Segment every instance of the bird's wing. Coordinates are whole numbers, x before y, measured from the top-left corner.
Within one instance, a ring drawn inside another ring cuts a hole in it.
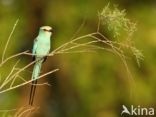
[[[44,57],[43,64],[47,59],[48,55],[50,52],[50,47],[49,49],[46,56]]]
[[[33,56],[33,60],[35,60],[35,56],[37,47],[38,46],[38,42],[37,38],[35,39],[34,40],[33,48],[32,52]]]

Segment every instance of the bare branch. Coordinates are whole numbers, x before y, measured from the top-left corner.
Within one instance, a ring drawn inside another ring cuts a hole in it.
[[[12,59],[25,54],[29,51],[27,50],[28,51],[21,52],[13,55],[7,58],[0,63],[0,67],[7,62]]]
[[[1,90],[7,83],[8,82],[10,81],[10,77],[14,71],[17,64],[18,64],[19,60],[18,60],[13,67],[11,71],[5,79],[1,86],[0,87]]]
[[[91,34],[84,35],[76,38],[70,41],[63,44],[50,53],[51,54],[53,55],[55,52],[59,50],[73,42],[77,41],[81,39],[86,38],[89,36],[96,34],[97,33],[89,33]]]
[[[8,80],[4,82],[4,84],[0,87],[1,89],[7,84],[16,76],[24,70],[36,62],[37,61],[34,61],[25,66],[15,73],[10,77],[9,78]]]
[[[17,88],[25,85],[35,80],[33,79],[31,80],[30,80],[26,82],[20,84],[9,88],[4,90],[0,91],[0,94],[6,92]],[[42,75],[37,78],[39,79],[43,77],[53,73],[59,70],[60,69],[57,69],[53,70]]]

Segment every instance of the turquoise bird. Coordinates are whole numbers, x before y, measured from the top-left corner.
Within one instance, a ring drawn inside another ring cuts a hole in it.
[[[32,53],[33,55],[33,60],[35,60],[36,61],[33,69],[32,76],[32,81],[33,79],[31,87],[29,102],[29,105],[33,105],[33,102],[36,88],[37,80],[40,74],[42,63],[45,62],[46,58],[47,60],[47,55],[49,54],[50,50],[50,40],[52,33],[52,28],[49,26],[44,26],[40,27],[38,36],[36,37],[34,41]]]

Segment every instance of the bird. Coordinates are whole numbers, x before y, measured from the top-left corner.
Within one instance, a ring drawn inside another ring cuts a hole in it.
[[[49,54],[51,46],[51,37],[53,33],[53,31],[52,27],[48,26],[44,26],[40,27],[38,35],[34,40],[33,47],[32,51],[33,61],[35,61],[35,63],[32,74],[31,81],[32,79],[31,87],[30,91],[29,104],[30,105],[32,106],[33,104],[35,93],[37,81],[41,71],[42,64],[46,61],[47,57],[48,53]]]

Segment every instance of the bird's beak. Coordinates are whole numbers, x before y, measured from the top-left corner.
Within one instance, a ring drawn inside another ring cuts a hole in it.
[[[52,33],[54,31],[51,29],[47,31],[50,32]]]

